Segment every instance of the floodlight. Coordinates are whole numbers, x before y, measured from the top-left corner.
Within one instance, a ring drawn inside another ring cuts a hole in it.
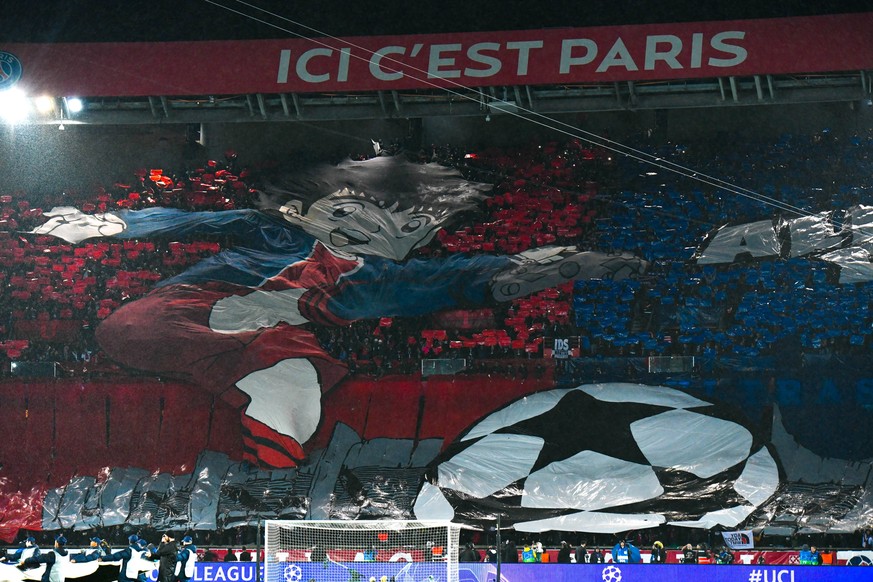
[[[69,113],[74,114],[78,113],[82,111],[84,107],[84,103],[80,98],[76,97],[66,97],[66,103],[67,109]]]
[[[36,97],[33,101],[37,111],[41,114],[45,115],[53,112],[56,106],[54,98],[46,95],[41,95],[43,96]]]
[[[23,91],[14,87],[7,90],[0,92],[0,119],[7,123],[17,123],[25,120],[31,112],[31,104]]]

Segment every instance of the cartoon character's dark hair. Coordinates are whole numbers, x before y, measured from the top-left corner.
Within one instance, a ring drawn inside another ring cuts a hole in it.
[[[345,188],[351,195],[385,208],[400,210],[410,209],[431,215],[440,220],[477,209],[493,187],[493,185],[469,181],[456,169],[434,163],[424,164],[410,161],[402,156],[382,156],[361,161],[346,160],[337,164],[316,164],[287,173],[265,178],[260,188],[259,207],[265,210],[277,210],[292,199],[302,202],[304,214],[312,203]]]

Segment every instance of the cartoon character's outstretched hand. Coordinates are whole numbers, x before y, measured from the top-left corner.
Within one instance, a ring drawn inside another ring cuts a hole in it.
[[[56,207],[43,215],[50,217],[48,221],[31,231],[32,234],[50,235],[64,240],[70,243],[76,244],[90,238],[114,236],[124,231],[127,227],[126,223],[116,215],[109,213],[89,215],[73,207]]]

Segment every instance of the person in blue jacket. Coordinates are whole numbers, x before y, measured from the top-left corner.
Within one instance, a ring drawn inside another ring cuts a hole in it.
[[[143,538],[138,538],[136,546],[140,553],[140,566],[138,574],[138,582],[149,582],[150,578],[150,574],[157,566],[157,557],[155,553],[156,547]]]
[[[71,556],[70,561],[76,563],[84,563],[99,560],[99,558],[105,556],[107,552],[105,550],[103,546],[103,541],[98,537],[93,537],[90,541],[90,548],[79,553]]]
[[[98,559],[101,562],[108,562],[121,561],[120,571],[118,577],[118,582],[137,582],[141,560],[141,552],[137,545],[139,538],[136,534],[128,537],[128,546],[122,549],[104,556]]]
[[[641,553],[637,547],[623,539],[622,539],[612,548],[612,559],[613,563],[641,563]]]
[[[29,536],[21,542],[15,552],[9,557],[8,561],[12,563],[19,563],[29,558],[39,556],[40,552],[40,548],[36,543],[35,537]]]
[[[64,568],[64,564],[68,556],[66,548],[67,539],[62,535],[58,535],[55,540],[53,549],[47,552],[43,552],[36,556],[32,556],[20,562],[20,566],[24,567],[45,564],[46,568],[41,578],[41,582],[64,582],[65,578]]]
[[[191,536],[184,536],[181,541],[181,548],[177,554],[177,582],[186,582],[194,577],[195,569],[195,564],[197,560],[197,549]]]

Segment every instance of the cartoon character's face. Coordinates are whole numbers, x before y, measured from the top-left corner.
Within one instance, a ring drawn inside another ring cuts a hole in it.
[[[300,201],[293,201],[280,208],[287,221],[297,224],[307,232],[331,247],[353,254],[369,254],[397,260],[405,259],[412,250],[428,243],[442,225],[434,216],[411,209],[398,210],[396,203],[389,207],[383,207],[373,200],[361,198],[344,189],[311,204],[304,215]]]

